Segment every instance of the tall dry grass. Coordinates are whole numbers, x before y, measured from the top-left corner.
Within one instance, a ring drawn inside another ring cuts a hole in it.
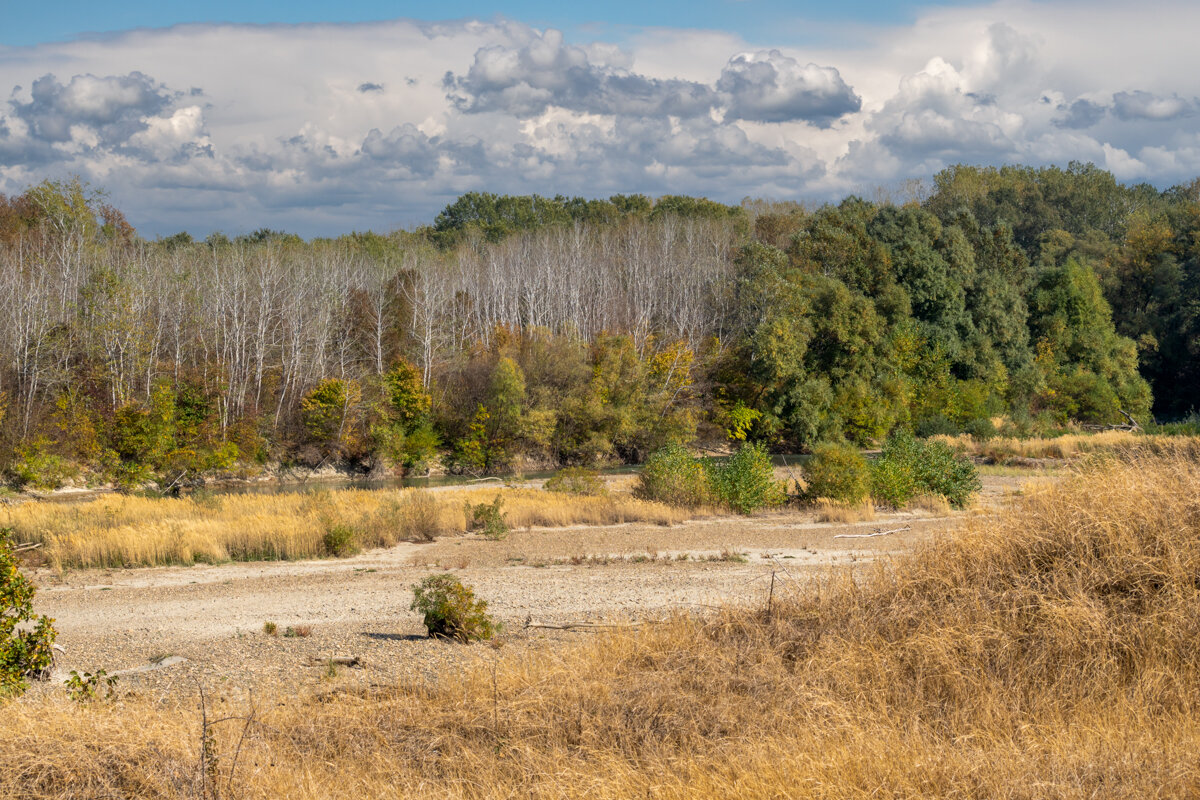
[[[659,625],[604,635],[572,648],[499,658],[483,648],[478,666],[435,682],[378,689],[363,685],[319,698],[261,698],[231,776],[241,725],[226,722],[210,749],[220,757],[209,777],[230,798],[437,797],[488,798],[769,798],[986,797],[1009,798],[1182,797],[1200,796],[1200,468],[1194,458],[1141,456],[1129,463],[1095,462],[1079,475],[1020,499],[1012,510],[968,522],[960,531],[867,576],[837,571],[816,587],[776,589],[773,605],[701,617],[679,616]],[[194,697],[157,702],[138,697],[85,709],[49,699],[8,704],[0,724],[0,797],[189,797],[203,794],[197,705]],[[210,714],[242,713],[242,706],[224,704]]]
[[[1104,432],[1069,434],[1052,438],[1035,438],[1023,439],[1004,437],[980,440],[964,434],[956,436],[940,435],[931,438],[944,442],[957,451],[981,458],[993,463],[1003,464],[1015,459],[1043,459],[1066,460],[1088,455],[1111,454],[1126,456],[1138,453],[1177,454],[1189,457],[1200,456],[1200,437],[1174,436],[1135,433],[1129,431],[1102,431]]]
[[[666,525],[682,521],[688,515],[680,510],[618,494],[599,497],[579,497],[529,489],[479,488],[450,490],[346,490],[268,495],[227,495],[164,499],[113,495],[82,503],[26,503],[0,509],[0,526],[11,527],[18,542],[42,542],[49,563],[56,568],[110,567],[312,558],[326,555],[325,535],[334,525],[351,528],[358,547],[388,547],[405,540],[426,541],[434,536],[462,532],[466,527],[464,504],[489,502],[500,492],[506,519],[511,527],[589,525],[643,522]]]

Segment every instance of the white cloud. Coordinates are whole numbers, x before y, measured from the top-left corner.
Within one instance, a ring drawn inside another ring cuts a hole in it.
[[[109,188],[113,198],[146,233],[269,226],[316,234],[429,221],[440,207],[465,189],[539,193],[691,192],[733,202],[747,194],[832,197],[871,183],[927,174],[951,163],[1095,161],[1124,178],[1168,183],[1191,179],[1200,164],[1200,56],[1189,40],[1200,22],[1200,7],[1179,4],[1157,15],[1116,3],[1000,1],[992,5],[929,10],[911,25],[854,31],[854,47],[788,47],[785,42],[747,42],[722,32],[660,29],[637,32],[622,45],[575,40],[513,21],[279,26],[189,25],[27,48],[0,49],[0,90],[12,96],[0,109],[0,191],[18,192],[29,182],[76,173]]]

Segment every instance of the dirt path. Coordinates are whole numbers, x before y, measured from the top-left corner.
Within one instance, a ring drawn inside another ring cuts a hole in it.
[[[489,649],[427,640],[418,616],[409,609],[412,585],[433,572],[451,570],[490,604],[490,611],[505,625],[504,646],[524,647],[586,635],[525,628],[527,618],[550,623],[649,618],[673,610],[762,602],[773,571],[786,591],[801,591],[808,580],[839,564],[859,565],[906,550],[955,526],[961,518],[902,513],[854,524],[817,523],[812,513],[788,512],[752,518],[716,517],[668,527],[639,524],[514,531],[502,542],[455,536],[424,545],[407,544],[346,559],[205,566],[37,573],[37,610],[55,618],[61,647],[54,678],[34,691],[61,691],[61,678],[69,671],[135,669],[172,655],[187,660],[170,668],[121,678],[133,690],[153,690],[201,681],[248,688],[271,683],[306,684],[320,680],[321,671],[308,663],[333,654],[361,656],[367,664],[365,679],[388,682],[438,675],[449,665],[488,655]],[[1000,504],[1022,485],[1019,478],[986,478],[982,508]],[[309,634],[302,636],[266,635],[265,622],[275,622],[281,635],[289,628]],[[899,528],[909,529],[873,538],[836,538]]]

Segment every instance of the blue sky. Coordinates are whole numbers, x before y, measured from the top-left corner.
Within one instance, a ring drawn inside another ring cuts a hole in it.
[[[778,0],[576,3],[534,1],[497,7],[467,0],[438,3],[234,3],[9,3],[0,38],[0,192],[14,194],[43,180],[78,177],[104,189],[143,234],[243,232],[266,226],[311,236],[419,225],[465,191],[604,197],[615,193],[692,194],[735,203],[748,196],[820,203],[852,194],[887,198],[953,164],[1098,164],[1121,179],[1167,186],[1200,176],[1200,3],[1169,0],[1140,5],[1116,0],[993,0],[970,3],[795,3]]]
[[[51,4],[14,3],[4,11],[4,25],[0,29],[0,45],[21,46],[72,39],[84,34],[105,33],[140,27],[158,28],[183,23],[281,23],[366,22],[404,17],[425,20],[506,17],[537,26],[553,26],[573,33],[584,29],[601,38],[618,39],[634,27],[683,27],[717,29],[738,33],[749,41],[779,37],[782,28],[787,37],[806,38],[822,35],[809,30],[812,23],[845,22],[884,25],[914,20],[921,10],[938,6],[972,6],[971,2],[887,2],[883,0],[842,0],[838,2],[790,2],[786,0],[655,0],[612,0],[602,3],[578,3],[559,0],[529,0],[502,5],[478,0],[442,0],[436,3],[368,1],[331,3],[326,0],[298,0],[267,2],[237,2],[233,0],[210,0],[206,2],[167,2],[151,0],[127,0],[117,3],[98,3],[93,0],[59,0]]]

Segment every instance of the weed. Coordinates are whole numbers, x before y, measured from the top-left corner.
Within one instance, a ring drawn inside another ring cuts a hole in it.
[[[278,635],[278,628],[276,622],[268,621],[263,623],[263,633],[269,636],[274,636]]]
[[[64,683],[69,698],[74,702],[83,703],[111,699],[115,694],[115,688],[118,678],[107,674],[106,670],[100,669],[94,673],[84,672],[82,676],[73,669]]]

